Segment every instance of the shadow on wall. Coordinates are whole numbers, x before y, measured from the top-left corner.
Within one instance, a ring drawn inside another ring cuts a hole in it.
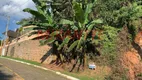
[[[6,49],[6,55],[4,56],[7,56],[9,49],[10,43],[8,43],[8,45]]]
[[[45,55],[42,55],[44,56],[40,59],[41,61],[42,64],[52,53],[53,49],[52,47],[49,51],[47,51]]]
[[[12,47],[10,51],[10,56],[13,57],[14,56],[15,48],[16,47]]]
[[[0,56],[2,52],[2,47],[0,47]]]

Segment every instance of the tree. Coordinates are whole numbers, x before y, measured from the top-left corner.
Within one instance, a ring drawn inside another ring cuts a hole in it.
[[[39,26],[41,28],[45,30],[50,29],[48,28],[53,28],[54,26],[54,22],[52,16],[53,18],[53,15],[50,11],[50,5],[46,5],[48,4],[48,1],[44,0],[33,0],[33,1],[36,5],[37,11],[35,10],[33,10],[29,8],[27,8],[22,11],[27,12],[31,14],[32,14],[35,19],[35,20],[30,22],[30,24]]]
[[[76,62],[71,70],[72,72],[79,59],[80,61],[80,63],[79,68],[82,64],[85,65],[85,60],[87,53],[88,55],[88,50],[87,50],[92,44],[92,40],[91,33],[94,28],[94,25],[98,23],[102,23],[103,22],[99,19],[93,20],[89,20],[88,17],[89,15],[92,11],[93,6],[95,3],[95,1],[92,3],[85,4],[77,2],[78,1],[73,1],[72,4],[74,5],[72,5],[74,13],[74,17],[72,17],[72,22],[71,20],[63,19],[60,20],[60,24],[61,24],[63,29],[61,30],[59,27],[59,31],[56,31],[52,32],[49,39],[45,40],[44,40],[43,44],[50,43],[56,44],[55,45],[57,49],[57,57],[59,58],[60,62],[62,62],[66,61],[70,62],[70,60],[75,59],[76,61]],[[68,33],[72,33],[73,34],[63,35],[65,34],[58,32],[61,31],[69,31],[67,30],[73,31]],[[60,36],[60,40],[58,37],[56,38],[57,35]],[[82,5],[87,5],[84,7],[80,6]],[[65,27],[69,28],[67,29],[63,28]],[[71,36],[75,34],[75,37]]]
[[[92,14],[96,15],[93,17],[99,17],[103,19],[104,23],[105,24],[115,27],[123,27],[125,23],[129,21],[133,19],[132,18],[134,19],[134,17],[138,19],[138,15],[139,17],[142,16],[140,13],[141,13],[141,9],[140,11],[141,6],[140,3],[141,5],[141,0],[97,0],[97,2],[94,8],[94,13]]]

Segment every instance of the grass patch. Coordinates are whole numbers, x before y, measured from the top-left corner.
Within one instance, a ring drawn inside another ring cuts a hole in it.
[[[98,66],[96,69],[96,70],[85,69],[83,72],[72,72],[64,71],[60,71],[63,73],[77,78],[81,80],[105,80],[105,77],[109,75],[110,75],[111,71],[109,67],[105,66]]]
[[[16,60],[25,62],[39,66],[41,66],[41,63],[34,61],[27,60],[18,58],[16,58],[5,56],[5,58],[8,58]]]
[[[94,78],[92,77],[87,76],[79,75],[79,73],[73,73],[64,71],[64,72],[61,73],[72,76],[77,78],[81,80],[94,80]]]

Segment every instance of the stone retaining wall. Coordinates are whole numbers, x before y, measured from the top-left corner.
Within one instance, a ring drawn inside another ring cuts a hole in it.
[[[40,62],[44,61],[42,62],[44,63],[49,63],[48,57],[48,53],[52,51],[48,51],[52,48],[51,47],[47,45],[43,46],[40,46],[39,40],[27,40],[19,43],[17,43],[7,46],[6,53],[7,56],[11,56],[11,57],[24,59],[29,60]]]

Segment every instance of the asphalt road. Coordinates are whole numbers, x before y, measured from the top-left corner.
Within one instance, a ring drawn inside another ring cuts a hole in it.
[[[69,80],[52,72],[43,70],[38,68],[36,68],[31,66],[16,62],[1,58],[0,59],[0,80]]]
[[[24,80],[22,78],[12,71],[12,70],[5,66],[1,64],[0,65],[0,80]]]

